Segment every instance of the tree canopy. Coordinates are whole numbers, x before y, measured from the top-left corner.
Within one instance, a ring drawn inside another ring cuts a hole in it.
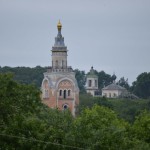
[[[125,149],[150,149],[150,144],[149,129],[150,123],[149,118],[149,110],[145,111],[138,116],[132,124],[117,116],[119,115],[113,109],[112,105],[109,105],[109,101],[106,99],[95,99],[96,104],[93,103],[90,107],[83,108],[78,116],[74,118],[69,111],[61,111],[54,109],[49,108],[43,104],[41,102],[39,89],[34,85],[29,85],[18,83],[14,80],[12,74],[0,74],[0,149],[19,149],[23,150],[27,149],[38,150],[44,149],[45,150],[54,149],[52,150],[57,150],[92,149],[94,150],[99,149],[106,150]],[[89,95],[89,100],[92,100]]]
[[[149,73],[145,72],[143,73],[142,73],[139,75],[138,76],[136,81],[132,83],[134,84],[132,85],[131,89],[133,92],[134,93],[138,96],[142,98],[149,98],[150,96],[150,71]]]
[[[43,77],[43,73],[48,69],[48,67],[44,67],[38,66],[32,68],[28,67],[10,67],[6,66],[4,67],[0,67],[0,73],[6,73],[10,72],[14,74],[14,79],[19,82],[25,84],[35,84],[39,89],[41,86],[42,81]],[[137,76],[136,82],[135,80],[132,85],[131,87],[128,82],[128,81],[129,80],[124,77],[121,77],[117,82],[117,84],[126,88],[127,90],[141,98],[149,98],[150,96],[150,72],[144,72]],[[98,85],[100,93],[101,93],[101,89],[105,86],[106,86],[112,83],[117,77],[116,75],[112,75],[108,74],[103,71],[99,71],[99,72],[95,70],[95,73],[98,77]],[[85,71],[82,71],[78,69],[75,69],[74,71],[76,75],[75,76],[77,80],[79,88],[81,93],[85,93],[85,89],[86,77]]]

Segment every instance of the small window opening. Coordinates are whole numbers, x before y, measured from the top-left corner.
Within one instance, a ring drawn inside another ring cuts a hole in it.
[[[66,90],[64,90],[64,99],[66,99]]]
[[[59,96],[62,96],[62,90],[59,91]]]
[[[71,90],[68,90],[68,96],[72,95],[71,94]]]

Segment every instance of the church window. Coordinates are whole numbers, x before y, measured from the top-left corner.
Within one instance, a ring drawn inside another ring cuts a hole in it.
[[[92,85],[92,80],[89,80],[89,87],[93,86]]]
[[[68,96],[71,96],[71,90],[68,90]]]
[[[65,100],[66,98],[66,90],[64,90],[64,96],[63,94]]]
[[[95,80],[95,87],[97,87],[97,80]]]
[[[62,90],[59,91],[59,96],[62,96]]]
[[[48,98],[49,98],[49,95],[48,90],[45,90],[45,96],[43,97]]]

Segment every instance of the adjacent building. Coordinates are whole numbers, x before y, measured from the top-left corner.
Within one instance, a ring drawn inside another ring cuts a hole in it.
[[[42,92],[42,102],[52,108],[57,108],[61,110],[70,109],[70,110],[74,117],[75,116],[77,111],[77,107],[79,103],[79,90],[77,82],[75,78],[75,74],[73,71],[72,67],[68,66],[67,59],[67,53],[68,51],[66,46],[65,45],[64,41],[64,37],[62,37],[61,30],[62,26],[59,20],[57,27],[58,29],[58,33],[56,38],[55,39],[55,43],[51,50],[52,52],[52,65],[44,74],[44,78],[42,82],[41,88]]]
[[[98,76],[96,75],[94,70],[92,66],[91,69],[89,73],[90,74],[87,74],[86,78],[86,82],[85,89],[86,87],[86,92],[91,94],[93,96],[98,96],[99,95],[98,84]]]
[[[104,96],[108,98],[116,98],[124,94],[125,93],[127,93],[127,91],[123,86],[122,88],[119,84],[118,86],[115,82],[107,86],[102,89],[102,96]]]

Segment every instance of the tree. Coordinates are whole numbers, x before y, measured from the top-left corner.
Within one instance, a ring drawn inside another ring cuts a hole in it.
[[[117,83],[119,85],[127,89],[128,91],[130,87],[128,83],[128,79],[126,79],[123,77],[121,77]]]
[[[33,83],[38,87],[40,87],[42,82],[43,77],[43,73],[46,72],[46,71],[48,67],[43,67],[37,66],[33,68],[27,67],[16,67],[12,68],[12,67],[5,66],[5,67],[0,68],[0,73],[13,73],[14,75],[14,79],[19,82],[25,84],[29,84]]]
[[[102,106],[94,105],[91,109],[89,108],[84,109],[79,117],[75,119],[72,125],[70,132],[69,132],[65,135],[70,138],[68,142],[76,147],[81,147],[87,149],[95,150],[96,149],[108,150],[123,149],[123,150],[130,149],[136,149],[141,150],[139,149],[144,149],[146,150],[150,148],[149,141],[149,133],[147,129],[149,126],[149,120],[150,116],[148,114],[147,116],[143,126],[143,127],[147,126],[146,127],[145,129],[138,132],[133,132],[132,125],[129,124],[121,119],[118,118],[115,112],[108,108]],[[141,136],[142,136],[142,131],[145,131],[143,132],[146,136],[145,141],[141,138],[137,138]],[[139,122],[138,126],[142,126],[143,122],[142,120],[141,122]],[[138,130],[140,128],[134,127]],[[136,121],[135,124],[137,124]]]
[[[133,83],[131,89],[133,92],[133,93],[142,98],[149,98],[150,96],[150,71],[149,73],[145,72],[143,73],[142,73],[138,76],[136,81],[134,82]]]
[[[96,105],[91,108],[93,109],[86,108],[82,113],[74,122],[73,128],[71,133],[69,135],[72,140],[74,140],[74,142],[75,146],[79,147],[82,145],[83,148],[90,149],[106,149],[104,150],[111,149],[125,149],[125,146],[127,149],[128,142],[129,142],[126,137],[126,126],[128,126],[128,124],[123,121],[118,119],[116,114],[111,110],[107,108],[100,106]],[[79,142],[77,141],[81,141],[81,143]]]
[[[77,69],[74,70],[75,74],[75,77],[76,79],[81,93],[85,93],[85,85],[86,81],[85,72],[83,71],[81,71]]]
[[[114,75],[112,75],[112,76],[108,74],[103,71],[99,71],[101,72],[97,72],[98,78],[98,85],[101,93],[101,89],[110,84],[114,81]],[[116,76],[115,77],[116,79]]]
[[[150,131],[150,112],[146,111],[143,111],[136,119],[133,125],[133,132],[136,138],[138,138],[138,139],[143,141],[147,143],[150,143],[150,133],[149,135]]]
[[[31,149],[35,150],[46,149],[64,149],[68,146],[62,146],[65,138],[65,134],[69,131],[72,123],[73,117],[69,111],[62,112],[56,109],[51,109],[41,103],[40,94],[39,89],[32,85],[27,85],[18,83],[13,80],[13,74],[0,74],[0,149]]]

